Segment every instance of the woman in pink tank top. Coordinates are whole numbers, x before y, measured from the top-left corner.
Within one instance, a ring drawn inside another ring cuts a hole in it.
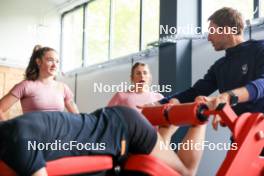
[[[113,106],[120,105],[127,106],[131,108],[135,109],[140,112],[142,110],[136,107],[139,106],[149,103],[155,102],[163,98],[163,95],[157,92],[150,91],[150,84],[152,77],[150,70],[147,64],[139,62],[137,62],[132,66],[131,73],[131,82],[134,84],[133,89],[129,90],[126,92],[117,92],[112,98],[108,104],[108,106]]]
[[[39,45],[35,45],[34,49],[28,65],[25,72],[25,80],[22,81],[14,86],[7,95],[4,96],[0,101],[0,120],[6,120],[4,113],[13,105],[19,100],[20,100],[23,112],[23,113],[37,111],[62,111],[66,108],[70,112],[74,113],[78,113],[78,109],[73,100],[73,95],[71,91],[67,85],[61,82],[54,80],[58,69],[59,60],[58,56],[56,52],[53,48],[47,47],[42,47]]]

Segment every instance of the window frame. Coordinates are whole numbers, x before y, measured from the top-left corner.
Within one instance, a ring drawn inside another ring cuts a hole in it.
[[[198,26],[201,27],[201,30],[204,31],[204,26],[202,26],[202,23],[204,19],[203,18],[203,0],[198,0],[198,13],[199,11],[198,20]],[[260,1],[262,0],[252,0],[253,2],[253,12],[251,13],[254,13],[253,19],[256,19],[260,17],[260,12],[259,8],[261,3]],[[256,9],[257,7],[258,9],[255,14],[254,12]],[[264,3],[263,1],[262,3]]]
[[[63,67],[64,59],[62,55],[64,47],[63,44],[63,32],[64,28],[63,24],[63,20],[66,14],[70,13],[80,8],[83,8],[83,29],[85,29],[86,25],[86,14],[89,13],[87,9],[90,3],[94,3],[98,0],[91,0],[89,1],[84,3],[76,6],[66,11],[61,14],[60,23],[60,53],[61,57],[60,68],[63,69]],[[113,0],[108,0],[110,1],[109,10],[109,22],[108,51],[108,56],[105,62],[109,62],[109,61],[117,59],[118,58],[111,58],[111,53],[113,45],[112,43],[113,31],[113,22],[112,24],[113,16]],[[82,62],[81,67],[76,68],[72,70],[67,70],[64,72],[70,72],[76,69],[93,66],[93,63],[92,65],[88,65],[89,55],[86,51],[87,46],[86,39],[86,34],[85,30],[83,30],[82,35]],[[144,15],[143,8],[143,1],[145,0],[139,0],[140,6],[139,13],[140,11],[139,18],[139,25],[140,29],[139,30],[139,38],[138,43],[139,41],[138,52],[144,51],[143,50],[143,35],[143,23],[142,25],[143,19],[143,13]],[[125,55],[120,58],[125,57],[130,55],[133,53],[128,53]],[[158,13],[160,17],[160,10]],[[97,63],[99,64],[103,64],[104,62],[102,63]],[[159,27],[160,26],[156,27],[159,28]]]
[[[63,54],[63,39],[64,41],[63,34],[64,36],[63,30],[63,26],[64,28],[63,22],[65,15],[66,15],[75,11],[81,8],[83,8],[83,21],[85,17],[84,17],[86,12],[84,11],[86,10],[85,7],[87,3],[83,3],[85,4],[78,5],[73,8],[62,13],[60,20],[60,26],[61,24],[60,31],[60,52],[59,50],[60,58],[60,70],[63,70],[63,66],[64,60],[62,52]],[[81,60],[82,64],[81,62],[81,67],[73,68],[75,69],[82,68],[84,63],[84,40],[83,42],[84,34],[84,30],[82,30],[82,49],[81,47],[82,52],[81,56],[82,56]],[[83,23],[83,28],[85,24],[84,25],[84,20]],[[72,70],[68,70],[66,72],[70,71]]]

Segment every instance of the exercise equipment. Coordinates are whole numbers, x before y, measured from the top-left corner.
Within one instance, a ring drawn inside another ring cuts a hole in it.
[[[176,125],[180,125],[185,124],[194,125],[206,123],[210,115],[220,115],[223,123],[229,128],[232,133],[233,142],[237,143],[237,150],[229,150],[226,157],[217,173],[218,176],[227,175],[233,176],[234,175],[243,175],[260,176],[264,175],[264,157],[260,156],[262,151],[264,148],[264,115],[261,113],[245,113],[238,117],[234,112],[231,107],[227,104],[220,104],[215,110],[211,111],[204,104],[194,103],[189,104],[167,105],[158,107],[154,107],[144,108],[142,113],[147,117],[152,124],[157,125],[159,124],[164,125],[172,124]]]
[[[85,173],[91,173],[103,171],[112,169],[113,167],[113,161],[111,156],[76,156],[72,157],[66,157],[51,161],[47,161],[47,171],[49,175],[73,175]],[[0,176],[13,176],[17,175],[11,168],[2,161],[0,161]]]

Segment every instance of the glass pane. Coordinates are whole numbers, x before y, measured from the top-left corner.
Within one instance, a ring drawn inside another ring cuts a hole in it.
[[[110,1],[108,0],[97,0],[88,4],[86,20],[86,44],[87,48],[86,55],[86,65],[90,65],[103,62],[107,60],[108,58],[108,53],[109,31],[109,15]]]
[[[264,0],[260,0],[260,17],[264,17]]]
[[[126,55],[136,52],[138,52],[139,48],[139,39],[140,17],[139,19],[140,11],[140,0],[113,0],[112,2],[113,7],[112,11],[113,15],[112,20],[112,28],[111,45],[112,43],[111,50],[111,58],[115,58]]]
[[[70,12],[64,16],[63,21],[63,34],[62,38],[63,42],[62,47],[63,45],[62,52],[62,71],[67,71],[72,70],[78,68],[82,66],[82,46],[83,26],[83,8],[78,8],[80,9],[75,10],[72,12]]]
[[[253,0],[243,0],[243,2],[240,0],[203,0],[202,3],[202,27],[203,31],[207,31],[208,25],[209,24],[208,21],[209,16],[211,15],[217,10],[223,7],[231,7],[238,10],[241,14],[242,13],[244,20],[251,19],[253,19]]]
[[[143,15],[142,16],[142,24],[143,28],[142,29],[142,49],[146,49],[148,43],[150,43],[159,39],[159,23],[160,5],[160,0],[143,0],[143,4],[142,11]]]

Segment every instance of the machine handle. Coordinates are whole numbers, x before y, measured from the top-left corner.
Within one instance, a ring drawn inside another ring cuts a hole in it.
[[[220,115],[227,126],[232,127],[234,122],[237,117],[237,116],[229,105],[223,103],[219,105],[216,109],[217,110],[209,110],[209,109],[206,104],[200,103],[185,103],[183,104],[167,104],[162,106],[148,107],[143,108],[142,112],[150,122],[154,125],[167,125],[171,124],[178,125],[197,125],[206,123],[210,115]]]

